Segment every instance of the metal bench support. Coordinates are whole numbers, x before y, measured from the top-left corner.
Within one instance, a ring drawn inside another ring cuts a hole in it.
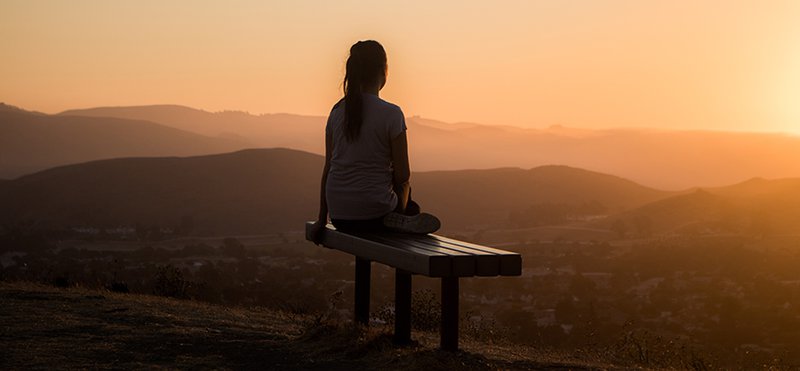
[[[395,286],[395,327],[394,342],[399,345],[406,345],[411,343],[411,308],[412,286],[412,277],[411,273],[404,271],[400,269],[396,269]]]
[[[458,351],[458,345],[459,299],[459,281],[458,277],[446,277],[441,279],[441,319],[440,346],[442,350],[449,351]]]
[[[371,265],[371,261],[369,260],[356,257],[355,266],[355,306],[354,310],[355,318],[355,322],[365,325],[369,324],[370,287]]]

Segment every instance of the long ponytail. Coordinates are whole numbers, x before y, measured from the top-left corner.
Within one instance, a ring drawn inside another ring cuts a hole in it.
[[[362,89],[366,86],[377,83],[385,75],[387,59],[385,51],[381,44],[373,40],[356,42],[350,49],[350,54],[346,63],[346,71],[343,84],[345,109],[343,129],[348,140],[352,141],[358,138],[363,121],[363,104]]]

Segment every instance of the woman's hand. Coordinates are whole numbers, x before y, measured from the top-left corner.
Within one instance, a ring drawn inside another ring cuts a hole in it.
[[[324,232],[326,228],[326,221],[318,220],[312,225],[308,233],[311,239],[316,245],[320,245]]]
[[[408,156],[408,148],[406,132],[404,131],[399,135],[391,140],[391,144],[393,176],[393,189],[398,198],[398,202],[396,211],[400,213],[405,213],[410,194],[410,168]]]
[[[325,164],[322,173],[320,187],[320,202],[319,213],[317,221],[313,224],[308,232],[309,239],[319,246],[320,244],[327,225],[328,209],[326,195],[326,186],[328,173],[330,169],[330,160],[332,156],[332,138],[330,134],[326,132],[325,140],[326,148]]]

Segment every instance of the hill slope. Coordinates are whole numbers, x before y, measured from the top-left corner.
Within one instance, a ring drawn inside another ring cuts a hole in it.
[[[147,225],[176,226],[189,216],[196,229],[209,233],[273,232],[297,229],[302,221],[314,215],[318,194],[313,185],[318,183],[322,160],[319,156],[292,150],[271,149],[267,150],[247,150],[226,154],[179,158],[132,158],[104,160],[55,168],[7,182],[0,190],[0,201],[4,206],[0,213],[0,220],[8,223],[17,220],[35,220],[38,224],[55,226],[84,225],[105,226],[143,224]]]
[[[564,166],[543,166],[528,170],[509,168],[503,169],[426,172],[415,174],[412,180],[412,195],[423,200],[423,208],[443,217],[446,222],[462,225],[487,225],[495,227],[507,225],[511,213],[523,211],[534,205],[545,204],[569,204],[576,205],[595,202],[603,206],[607,213],[614,213],[648,203],[671,195],[671,193],[652,189],[618,177]]]
[[[435,337],[431,334],[415,333],[414,337],[420,340],[420,347],[396,348],[390,344],[390,335],[379,331],[347,330],[325,325],[314,328],[310,318],[262,309],[227,308],[188,301],[78,289],[57,289],[25,283],[0,283],[0,335],[0,345],[3,349],[0,365],[2,369],[69,369],[102,368],[140,369],[144,368],[217,369],[300,369],[335,370],[372,369],[396,370],[415,369],[447,370],[457,368],[466,370],[563,368],[574,369],[596,369],[609,367],[596,362],[583,362],[527,348],[491,346],[471,341],[462,341],[463,352],[450,353],[435,351]]]
[[[302,221],[313,219],[317,211],[320,173],[323,161],[321,156],[289,149],[258,149],[225,154],[182,158],[133,158],[98,161],[55,168],[0,184],[0,222],[7,223],[22,220],[36,221],[39,225],[132,225],[137,223],[148,225],[174,226],[190,216],[197,232],[209,234],[271,232],[302,229]],[[441,216],[446,230],[465,228],[473,225],[493,225],[506,223],[510,212],[545,202],[579,203],[596,200],[612,211],[631,208],[670,195],[615,177],[567,167],[544,167],[531,170],[508,169],[415,173],[412,177],[413,197],[421,203],[424,209]]]
[[[138,156],[193,155],[226,152],[245,147],[243,142],[229,139],[211,138],[150,122],[115,118],[106,118],[71,116],[55,116],[29,112],[17,109],[0,109],[0,178],[11,178],[60,165],[109,158]]]
[[[607,227],[618,219],[626,221],[634,232],[658,233],[742,233],[760,236],[771,234],[796,234],[800,225],[800,178],[775,180],[755,179],[725,187],[702,189],[689,193],[666,198],[623,213],[607,221],[598,223]]]

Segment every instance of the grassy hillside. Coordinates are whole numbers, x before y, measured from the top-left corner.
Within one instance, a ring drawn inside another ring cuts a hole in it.
[[[419,344],[401,349],[391,345],[390,328],[357,329],[304,315],[296,315],[257,308],[234,308],[156,297],[76,289],[59,289],[33,284],[0,282],[0,346],[3,350],[0,365],[1,369],[105,369],[110,368],[133,369],[151,368],[208,369],[291,369],[342,370],[367,369],[396,370],[419,369],[438,370],[608,369],[614,366],[586,354],[566,355],[518,346],[490,345],[462,338],[460,353],[449,353],[436,350],[437,336],[433,333],[413,333]]]
[[[182,156],[226,152],[246,147],[244,143],[236,140],[208,137],[151,122],[114,118],[83,117],[77,116],[55,116],[29,112],[18,109],[0,109],[0,178],[11,178],[56,166],[107,158],[142,156]]]

